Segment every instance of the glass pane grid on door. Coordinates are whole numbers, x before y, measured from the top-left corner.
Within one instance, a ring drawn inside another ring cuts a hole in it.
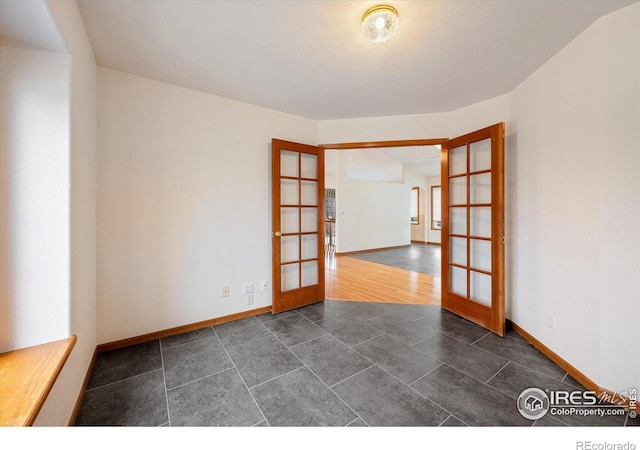
[[[318,284],[318,244],[319,236],[318,227],[319,201],[318,188],[319,184],[317,155],[291,151],[280,149],[280,216],[281,240],[280,245],[281,289],[284,292]]]
[[[448,229],[449,250],[448,255],[448,272],[450,292],[458,296],[487,306],[491,306],[492,272],[492,229],[491,224],[492,194],[491,139],[486,139],[451,149],[448,156],[448,214],[449,218]]]

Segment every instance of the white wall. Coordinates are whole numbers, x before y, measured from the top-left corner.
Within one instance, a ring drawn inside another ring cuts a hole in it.
[[[601,59],[601,79],[602,99],[600,117],[602,130],[599,157],[601,187],[600,198],[600,327],[600,377],[603,385],[617,389],[640,388],[640,288],[640,154],[640,5],[636,4],[625,11],[610,16],[598,24],[601,42],[601,47],[598,55]],[[623,330],[632,330],[630,334]]]
[[[98,140],[99,144],[98,185],[98,342],[103,343],[271,305],[271,289],[259,291],[260,280],[271,280],[270,167],[270,144],[272,137],[311,144],[316,144],[316,121],[301,118],[127,74],[100,68],[98,72]],[[248,307],[241,294],[243,283],[253,282],[255,287],[254,304]],[[222,298],[222,287],[230,285],[230,297]]]
[[[599,20],[512,92],[511,105],[512,122],[507,132],[508,213],[507,244],[509,314],[513,320],[601,386],[624,392],[640,381],[639,358],[640,333],[639,262],[639,128],[639,7],[637,3]],[[556,317],[556,330],[548,326],[548,316]]]
[[[323,144],[386,141],[391,140],[430,139],[449,138],[449,114],[444,113],[428,114],[348,119],[326,120],[317,122],[318,136],[318,143]]]
[[[38,426],[63,426],[69,424],[96,346],[96,207],[96,141],[95,62],[76,3],[71,1],[59,2],[32,1],[12,4],[12,19],[21,25],[13,31],[25,33],[5,39],[0,50],[1,142],[2,156],[0,168],[1,192],[1,279],[0,351],[35,345],[76,335],[77,342],[35,421]],[[11,48],[14,42],[24,48]]]
[[[0,181],[0,256],[0,352],[31,346],[68,337],[69,327],[69,141],[69,57],[62,54],[1,46],[0,51]]]
[[[70,327],[69,334],[77,335],[77,342],[34,425],[49,425],[60,426],[68,424],[81,391],[85,377],[96,347],[97,324],[96,319],[96,228],[97,178],[96,105],[96,67],[94,58],[76,2],[50,1],[48,6],[71,56],[70,76],[71,80],[70,92],[69,149],[70,160],[69,170],[70,234],[69,250],[70,278],[70,306],[69,315]]]
[[[484,128],[500,122],[505,122],[510,116],[510,102],[511,96],[507,94],[457,110],[451,113],[449,119],[449,133],[448,137],[452,138],[466,134],[472,131]],[[510,126],[507,122],[506,127]]]

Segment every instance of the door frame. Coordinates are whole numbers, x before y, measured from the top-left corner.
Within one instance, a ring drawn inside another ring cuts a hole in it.
[[[326,284],[324,273],[324,200],[325,196],[324,187],[325,168],[324,163],[324,150],[374,149],[379,148],[441,145],[446,142],[447,138],[383,141],[312,145],[274,138],[272,138],[271,171],[272,193],[271,205],[272,215],[275,214],[275,191],[280,192],[280,182],[281,176],[279,166],[280,153],[276,154],[274,147],[276,143],[290,147],[292,151],[308,153],[317,151],[319,163],[317,176],[319,190],[317,199],[318,203],[318,263],[319,269],[317,285],[299,288],[289,292],[287,300],[283,299],[283,291],[279,288],[281,273],[275,268],[276,260],[280,262],[280,236],[284,235],[280,231],[281,225],[279,220],[272,219],[272,253],[271,258],[273,266],[272,271],[272,313],[276,314],[306,303],[309,296],[315,298],[314,302],[319,302],[324,300]]]
[[[318,145],[321,151],[330,150],[360,150],[384,148],[397,147],[407,147],[428,146],[441,145],[449,139],[443,138],[437,138],[435,139],[422,139],[406,140],[384,141],[356,142],[350,143],[328,144],[324,144]],[[442,161],[442,153],[440,156],[440,161]]]
[[[322,151],[329,150],[372,149],[390,147],[405,147],[418,146],[441,145],[444,149],[450,141],[471,135],[482,134],[487,130],[499,126],[502,134],[501,138],[504,139],[504,122],[474,131],[462,136],[451,138],[419,139],[408,140],[380,141],[361,142],[330,144],[323,144],[318,146]],[[503,173],[504,167],[504,163],[502,159],[499,165],[496,165],[495,170],[500,173],[501,181],[498,185],[500,202],[495,202],[500,212],[501,218],[499,227],[500,243],[503,244],[504,228],[504,187],[503,183],[504,177]],[[493,303],[504,301],[504,245],[502,245],[499,259],[498,257],[496,273],[499,277],[501,281],[498,288],[499,293],[493,288]],[[501,310],[502,324],[498,324],[495,319],[489,323],[481,323],[482,326],[503,336],[504,332],[504,306],[502,303]],[[441,276],[441,308],[446,309],[443,300],[446,294],[442,288],[443,283],[443,276]],[[447,156],[445,152],[441,152],[440,160],[442,165]],[[444,245],[444,232],[441,240],[441,244],[446,251],[448,244]],[[504,143],[502,139],[500,145],[502,153],[504,150]],[[446,252],[443,252],[443,271],[445,264],[445,256]],[[443,210],[443,223],[448,215]],[[443,187],[442,196],[447,195],[446,191]],[[441,178],[447,176],[441,172]],[[470,314],[469,319],[474,315]]]
[[[442,145],[451,140],[451,138],[433,138],[429,139],[418,139],[398,140],[376,141],[348,142],[328,144],[322,144],[316,145],[322,153],[326,150],[342,150],[365,149],[373,149],[395,147],[404,147],[425,146]],[[317,174],[324,179],[324,166],[321,174]],[[322,199],[324,199],[324,191],[322,194]],[[504,208],[504,202],[500,207]],[[441,163],[443,158],[441,153]],[[441,300],[441,308],[442,306],[442,298]]]
[[[411,147],[428,146],[441,145],[450,139],[445,138],[434,138],[430,139],[423,139],[401,140],[356,142],[346,143],[324,144],[317,145],[320,151],[331,150],[338,150],[342,151],[347,150],[361,150],[385,148],[396,147]],[[442,153],[439,160],[442,161]]]

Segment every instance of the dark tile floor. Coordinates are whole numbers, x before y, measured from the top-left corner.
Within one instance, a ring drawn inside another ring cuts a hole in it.
[[[373,426],[549,426],[638,425],[638,420],[623,416],[599,418],[559,417],[546,416],[535,422],[523,418],[516,409],[516,397],[527,387],[573,390],[576,383],[562,370],[516,334],[500,338],[469,322],[433,306],[327,301],[277,315],[265,314],[105,353],[99,354],[75,425],[148,426]]]
[[[441,248],[437,245],[428,245],[414,243],[408,246],[370,252],[354,253],[347,256],[371,262],[387,265],[407,270],[436,276],[440,276],[441,270]]]

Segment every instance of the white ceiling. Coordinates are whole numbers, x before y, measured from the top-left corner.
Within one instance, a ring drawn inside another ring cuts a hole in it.
[[[380,2],[356,0],[78,0],[79,5],[98,65],[317,120],[440,112],[447,112],[509,92],[598,18],[638,0],[476,0],[388,1],[399,10],[400,28],[393,40],[380,44],[366,42],[359,29],[361,16],[367,8]]]

